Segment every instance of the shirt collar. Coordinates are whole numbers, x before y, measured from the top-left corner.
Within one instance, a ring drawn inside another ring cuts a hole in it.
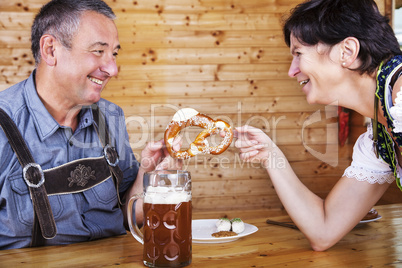
[[[90,126],[93,124],[95,124],[93,117],[92,109],[89,107],[83,107],[80,112],[78,116],[80,118],[78,128],[76,129],[82,129]]]

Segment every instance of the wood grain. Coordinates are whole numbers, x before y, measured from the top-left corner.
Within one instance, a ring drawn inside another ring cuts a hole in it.
[[[395,204],[375,207],[382,218],[374,222],[358,225],[336,244],[325,252],[316,252],[312,251],[307,240],[300,231],[285,227],[266,224],[267,219],[285,222],[289,222],[290,218],[280,211],[261,209],[252,210],[212,211],[193,213],[193,219],[217,219],[224,216],[230,218],[240,217],[247,223],[254,225],[258,228],[257,232],[233,242],[216,244],[202,244],[192,243],[192,263],[189,267],[320,267],[399,267],[402,251],[399,243],[402,239],[402,204]],[[143,246],[128,233],[127,235],[68,245],[8,250],[0,250],[0,262],[2,267],[107,267],[111,266],[128,267],[144,267],[142,263]]]
[[[352,122],[349,143],[342,147],[337,146],[337,120],[336,109],[319,105],[309,105],[296,80],[289,78],[287,74],[292,58],[284,42],[281,27],[283,19],[289,10],[302,1],[298,0],[135,0],[106,0],[117,15],[116,23],[122,48],[117,59],[119,74],[109,82],[103,93],[103,97],[121,106],[125,113],[130,143],[137,158],[147,142],[160,139],[173,114],[180,108],[191,107],[214,118],[224,119],[234,127],[246,124],[263,129],[280,147],[303,182],[320,196],[325,196],[350,162],[353,142],[366,129],[356,120]],[[186,166],[194,175],[194,210],[205,211],[218,203],[222,210],[234,210],[238,208],[268,208],[281,211],[282,207],[277,197],[266,172],[259,167],[250,167],[239,161],[238,152],[233,145],[221,156],[198,156],[186,162]],[[40,8],[48,0],[11,0],[0,2],[0,91],[27,78],[35,67],[30,48],[30,29],[33,18]],[[380,11],[390,14],[390,0],[378,1]],[[328,161],[314,157],[313,152],[320,152],[337,165],[331,166]],[[199,130],[189,130],[182,134],[188,136],[187,140]],[[390,193],[389,201],[398,200],[396,191]],[[319,116],[319,120],[312,121],[313,116]]]

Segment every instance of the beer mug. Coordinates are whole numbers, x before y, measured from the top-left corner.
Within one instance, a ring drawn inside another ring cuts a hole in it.
[[[151,267],[182,267],[190,264],[192,256],[192,234],[191,223],[192,219],[191,188],[191,177],[189,172],[178,170],[157,170],[144,174],[143,181],[144,190],[142,194],[131,197],[128,204],[127,211],[129,227],[131,232],[135,239],[144,245],[143,250],[143,261],[146,266]],[[140,230],[132,218],[132,207],[134,203],[138,198],[143,198],[144,203],[143,208],[144,215],[143,234]]]

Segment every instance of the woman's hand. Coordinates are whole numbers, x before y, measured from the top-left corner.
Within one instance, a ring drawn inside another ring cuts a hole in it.
[[[260,129],[245,125],[246,126],[239,127],[234,130],[234,135],[237,139],[235,143],[235,147],[239,149],[240,153],[240,157],[243,161],[250,162],[258,162],[262,164],[266,168],[268,167],[268,163],[271,156],[272,150],[277,147],[269,137]]]

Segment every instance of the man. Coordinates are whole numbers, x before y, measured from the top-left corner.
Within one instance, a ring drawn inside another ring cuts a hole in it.
[[[141,168],[136,160],[130,147],[122,108],[101,98],[101,92],[109,80],[117,74],[116,58],[120,47],[117,30],[114,22],[115,16],[110,7],[101,0],[54,0],[43,6],[35,19],[32,28],[32,50],[37,66],[28,79],[0,92],[0,106],[17,126],[18,130],[9,131],[8,137],[0,130],[0,249],[6,249],[32,246],[65,244],[90,240],[126,233],[124,226],[124,201],[134,194],[142,192],[142,174],[155,168],[157,163],[162,161],[163,165],[169,165],[170,161],[162,141],[148,144],[141,155]],[[21,133],[28,150],[15,153],[24,146],[10,147],[17,132]],[[135,215],[138,222],[142,223],[142,203],[137,202]],[[34,165],[20,160],[27,154],[31,153]],[[37,173],[39,180],[33,180]],[[123,199],[122,208],[118,203]]]

